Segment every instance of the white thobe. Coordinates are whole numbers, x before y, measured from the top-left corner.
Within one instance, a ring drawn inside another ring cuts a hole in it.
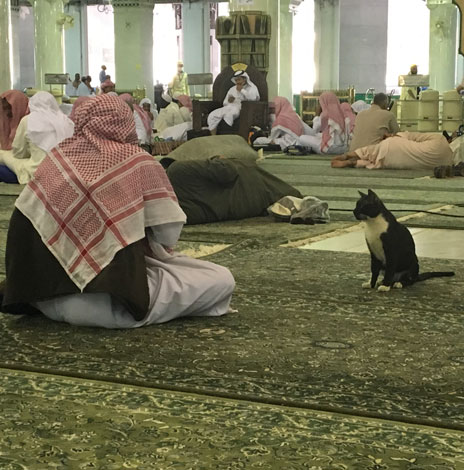
[[[45,315],[52,320],[66,322],[74,325],[110,328],[133,328],[166,322],[178,317],[193,316],[220,316],[228,313],[235,282],[231,273],[227,268],[206,261],[195,259],[176,253],[169,254],[163,246],[174,246],[178,239],[183,225],[182,223],[171,223],[147,228],[147,237],[153,256],[145,256],[150,301],[148,313],[144,319],[137,322],[122,304],[108,294],[102,293],[87,293],[62,296],[46,301],[38,302],[34,305]]]
[[[329,132],[331,137],[331,141],[327,150],[323,152],[321,149],[322,139],[322,132],[320,132],[321,124],[320,116],[316,116],[313,121],[313,134],[311,135],[305,134],[300,136],[298,144],[308,149],[308,151],[320,154],[324,153],[327,154],[342,154],[348,150],[348,143],[346,131],[343,131],[337,123],[329,119]]]
[[[139,144],[146,144],[151,145],[151,132],[149,133],[146,129],[141,118],[138,113],[135,110],[133,113],[134,120],[135,122],[136,132]]]
[[[235,119],[239,117],[241,108],[242,101],[258,101],[260,97],[258,90],[255,85],[246,84],[239,92],[236,86],[232,86],[229,90],[223,102],[223,107],[216,109],[209,113],[207,121],[209,130],[211,131],[217,128],[217,127],[222,119],[230,126],[232,126]],[[232,103],[228,100],[233,96],[234,100]]]
[[[171,103],[165,108],[161,109],[157,118],[154,124],[155,129],[159,132],[163,131],[169,127],[183,123],[184,119],[180,111],[179,106],[175,103]]]
[[[26,184],[31,180],[34,173],[41,162],[46,155],[46,152],[33,143],[29,138],[27,134],[28,123],[28,116],[24,116],[20,122],[17,128],[14,140],[13,141],[11,150],[0,150],[0,164],[6,165],[9,169],[15,173],[20,184]]]
[[[77,96],[91,96],[91,91],[87,86],[85,83],[81,82],[78,87],[77,90]]]

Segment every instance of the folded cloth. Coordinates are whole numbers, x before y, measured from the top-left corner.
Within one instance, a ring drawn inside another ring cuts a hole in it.
[[[303,224],[326,223],[330,221],[329,208],[328,203],[312,196],[306,196],[301,201],[299,209],[290,216],[290,223],[297,224]]]

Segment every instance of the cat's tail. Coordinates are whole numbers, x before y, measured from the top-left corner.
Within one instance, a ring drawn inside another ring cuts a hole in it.
[[[447,272],[428,272],[420,273],[418,276],[417,281],[423,281],[431,278],[440,277],[450,277],[455,275],[455,273],[451,271]]]

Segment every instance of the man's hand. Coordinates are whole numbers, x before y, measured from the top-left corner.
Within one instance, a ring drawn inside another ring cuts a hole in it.
[[[228,101],[229,103],[233,103],[235,101],[235,97],[233,96],[229,96]]]

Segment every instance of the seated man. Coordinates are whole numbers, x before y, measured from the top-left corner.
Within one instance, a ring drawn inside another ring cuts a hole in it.
[[[89,76],[90,77],[82,76],[81,81],[78,86],[77,91],[77,96],[90,96],[93,94],[92,89],[90,85],[90,81],[91,77]]]
[[[395,135],[389,135],[384,140],[377,144],[363,147],[351,152],[333,158],[331,166],[335,168],[352,167],[375,169],[383,168],[390,169],[421,169],[434,168],[441,165],[450,166],[453,161],[453,153],[449,144],[444,136],[436,133],[402,132]],[[369,112],[365,111],[361,114]]]
[[[101,84],[101,93],[104,94],[106,93],[115,92],[115,87],[116,89],[115,83],[114,83],[109,79],[108,78],[102,83]]]
[[[181,124],[183,124],[185,121],[184,117],[180,110],[179,103],[168,95],[163,95],[163,99],[170,100],[167,106],[161,109],[154,123],[154,126],[157,132],[160,133],[167,129],[167,128]]]
[[[10,169],[11,177],[5,178],[5,169],[0,176],[0,181],[24,184],[29,182],[48,151],[67,138],[73,136],[74,126],[72,121],[62,113],[54,97],[46,91],[38,91],[29,101],[30,114],[23,117],[17,127],[11,150],[0,152],[0,163]]]
[[[319,96],[320,114],[320,128],[316,131],[313,127],[313,131],[310,135],[304,134],[300,136],[298,144],[306,149],[310,152],[321,154],[342,154],[348,149],[349,141],[349,134],[351,130],[351,125],[346,118],[345,113],[337,96],[332,92],[324,92]]]
[[[396,134],[400,130],[394,114],[387,110],[388,104],[388,96],[382,92],[375,95],[373,103],[370,108],[359,113],[356,117],[352,141],[349,150],[353,151],[366,146],[376,144],[382,141],[385,135],[390,134]]]
[[[76,325],[112,328],[133,328],[166,321],[185,316],[219,316],[227,313],[234,288],[234,280],[229,270],[216,264],[179,255],[173,252],[185,220],[185,215],[180,207],[164,170],[151,156],[138,147],[132,110],[121,99],[105,94],[85,102],[79,109],[76,116],[75,134],[49,153],[19,197],[9,225],[6,250],[6,281],[3,286],[2,311],[20,314],[41,312],[50,319]]]
[[[266,209],[272,204],[284,196],[291,196],[302,197],[298,190],[258,166],[255,161],[250,160],[219,157],[213,157],[205,160],[175,161],[169,158],[165,158],[160,161],[167,169],[167,173],[180,204],[187,217],[187,224],[197,224],[240,219],[266,215]]]
[[[19,123],[24,116],[30,112],[28,106],[29,100],[25,94],[17,90],[9,90],[0,94],[0,150],[11,150],[13,142]]]
[[[297,144],[300,136],[305,133],[306,129],[312,129],[305,124],[294,110],[290,102],[285,97],[277,97],[274,99],[275,111],[275,117],[273,120],[271,130],[269,137],[259,137],[254,140],[254,145],[278,145],[283,150],[289,147]]]
[[[183,122],[166,127],[158,133],[158,136],[165,140],[182,141],[187,141],[187,132],[192,129],[192,103],[190,97],[186,95],[180,95],[176,94],[172,99],[172,103],[166,108],[166,112],[172,106],[177,106],[175,113],[181,116]]]
[[[138,138],[138,144],[146,151],[151,154],[152,134],[152,123],[150,118],[148,114],[144,109],[137,105],[132,95],[128,93],[124,93],[119,96],[119,100],[120,99],[127,103],[133,111],[133,116],[135,124],[136,133]]]
[[[259,101],[260,97],[259,92],[255,84],[252,83],[247,73],[241,70],[237,70],[234,74],[231,80],[235,86],[230,88],[223,102],[223,107],[213,110],[207,117],[209,131],[214,135],[216,134],[218,125],[222,119],[230,126],[233,125],[234,120],[238,118],[240,114],[241,106],[242,101]]]

